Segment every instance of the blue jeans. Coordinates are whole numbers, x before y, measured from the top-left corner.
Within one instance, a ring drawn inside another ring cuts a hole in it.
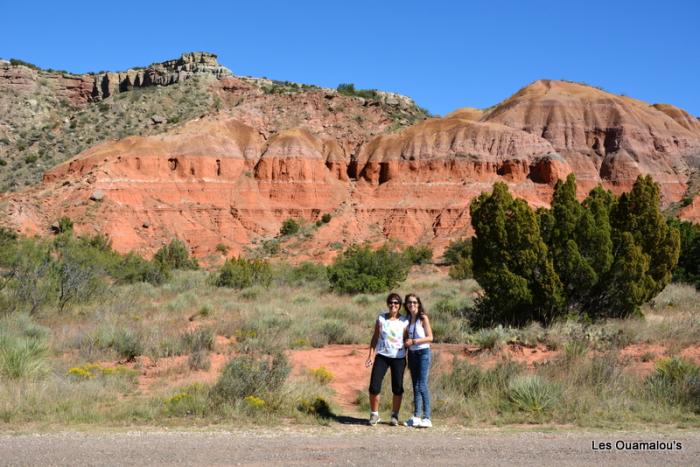
[[[413,351],[409,351],[408,356],[408,365],[411,374],[414,398],[414,417],[420,417],[421,409],[423,413],[423,418],[430,418],[430,398],[428,384],[429,370],[431,363],[431,352],[429,348]]]

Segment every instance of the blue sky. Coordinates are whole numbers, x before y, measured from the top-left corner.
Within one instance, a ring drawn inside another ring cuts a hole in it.
[[[700,2],[694,1],[518,1],[356,1],[352,2],[314,1],[190,1],[98,2],[94,1],[40,2],[0,0],[3,20],[0,29],[0,57],[22,59],[41,66],[78,72],[125,69],[177,57],[183,51],[205,50],[219,54],[219,61],[235,73],[335,87],[340,83],[353,83],[359,88],[374,88],[406,94],[437,115],[462,107],[490,107],[538,78],[578,80],[652,103],[672,103],[700,117]]]

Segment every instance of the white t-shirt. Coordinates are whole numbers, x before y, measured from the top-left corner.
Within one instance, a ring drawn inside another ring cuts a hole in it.
[[[426,337],[426,334],[420,318],[414,323],[410,323],[408,327],[408,339],[418,339]],[[422,349],[430,348],[430,344],[426,342],[427,343],[423,343],[410,346],[410,350],[414,351]]]
[[[404,343],[404,330],[408,327],[409,321],[407,317],[402,315],[397,319],[392,320],[387,317],[389,313],[381,313],[376,321],[379,323],[380,333],[376,348],[376,353],[391,358],[404,358],[406,350]]]

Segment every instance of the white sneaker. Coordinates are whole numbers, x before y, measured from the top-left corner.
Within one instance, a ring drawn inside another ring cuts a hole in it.
[[[423,418],[418,426],[424,428],[430,428],[433,426],[431,420],[427,418]]]
[[[419,417],[413,417],[410,418],[404,422],[404,426],[411,427],[420,427],[421,425],[421,421]]]

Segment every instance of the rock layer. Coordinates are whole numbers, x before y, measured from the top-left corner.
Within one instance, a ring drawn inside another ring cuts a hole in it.
[[[606,184],[617,191],[628,190],[638,175],[650,173],[661,185],[666,201],[676,200],[684,194],[689,167],[686,159],[700,153],[700,128],[682,111],[671,106],[653,106],[628,97],[614,95],[599,89],[576,83],[548,80],[540,80],[524,88],[482,117],[482,121],[498,123],[538,135],[547,140],[572,168],[585,191],[599,183]]]
[[[243,101],[230,112],[193,121],[161,135],[129,138],[101,144],[46,172],[43,186],[3,197],[6,223],[27,233],[48,234],[51,223],[65,214],[73,219],[79,232],[108,234],[119,251],[137,250],[147,256],[175,236],[186,241],[197,256],[215,255],[219,242],[229,246],[231,255],[239,255],[276,236],[284,219],[295,218],[311,224],[327,213],[332,215],[332,221],[287,242],[284,250],[298,259],[330,260],[343,245],[359,241],[381,242],[390,237],[406,244],[425,243],[440,251],[449,241],[470,234],[469,201],[497,181],[506,181],[514,194],[537,206],[548,205],[555,182],[573,172],[578,177],[581,197],[596,184],[619,191],[630,188],[637,174],[651,174],[661,183],[665,203],[679,200],[685,192],[687,176],[700,152],[700,133],[688,115],[668,107],[652,106],[582,85],[538,80],[487,113],[464,108],[445,117],[428,119],[397,133],[380,134],[372,138],[354,136],[350,126],[338,127],[332,123],[335,94],[284,95],[273,102],[260,93],[252,103]],[[218,83],[225,88],[245,89],[251,82],[227,76]],[[290,111],[309,117],[285,120],[299,125],[280,128],[279,115]],[[361,109],[370,104],[356,100]]]

